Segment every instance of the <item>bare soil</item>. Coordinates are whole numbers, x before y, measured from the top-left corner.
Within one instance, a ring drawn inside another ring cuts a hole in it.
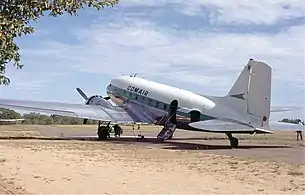
[[[305,164],[300,160],[290,160],[294,155],[304,159],[304,142],[296,142],[294,132],[279,132],[273,135],[239,136],[241,149],[229,149],[228,141],[224,135],[195,132],[177,131],[175,138],[167,143],[157,143],[152,137],[140,142],[130,138],[113,139],[108,141],[97,141],[95,137],[86,139],[77,137],[83,134],[94,136],[96,126],[46,126],[24,125],[13,125],[9,126],[0,126],[0,194],[122,194],[226,194],[230,193],[253,194],[303,194],[305,190]],[[160,127],[150,126],[144,127],[140,130],[146,135],[155,137]],[[130,127],[125,127],[124,135],[134,135]],[[62,138],[69,138],[69,140],[61,140]]]

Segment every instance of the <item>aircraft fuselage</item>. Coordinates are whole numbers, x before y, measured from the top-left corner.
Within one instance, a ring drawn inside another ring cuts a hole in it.
[[[201,95],[185,90],[174,87],[151,81],[142,78],[130,76],[121,76],[112,80],[107,87],[107,93],[108,95],[114,103],[121,106],[124,105],[125,109],[129,110],[129,113],[139,121],[144,117],[153,123],[163,125],[162,117],[164,117],[168,112],[170,103],[174,100],[178,100],[177,121],[177,128],[196,130],[186,125],[191,122],[191,111],[198,111],[200,114],[200,120],[208,120],[214,118],[205,114],[215,106],[215,103],[209,99]]]

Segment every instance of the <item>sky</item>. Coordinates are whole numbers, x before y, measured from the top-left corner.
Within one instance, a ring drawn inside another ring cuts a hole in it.
[[[71,103],[85,103],[75,88],[80,87],[88,95],[106,95],[105,88],[112,78],[124,74],[137,74],[141,77],[199,93],[210,95],[225,95],[230,89],[245,65],[250,58],[264,62],[272,66],[272,106],[299,106],[304,108],[298,111],[281,113],[270,115],[275,119],[280,119],[284,117],[293,118],[297,117],[305,119],[304,113],[305,101],[305,49],[305,0],[234,0],[230,1],[220,0],[121,0],[119,4],[99,11],[92,9],[85,9],[80,11],[78,16],[65,15],[54,18],[46,16],[42,17],[38,23],[32,23],[36,30],[35,34],[24,36],[17,40],[22,58],[23,68],[19,70],[12,66],[8,66],[6,74],[11,80],[11,84],[7,86],[0,86],[0,98],[10,98],[66,102]]]

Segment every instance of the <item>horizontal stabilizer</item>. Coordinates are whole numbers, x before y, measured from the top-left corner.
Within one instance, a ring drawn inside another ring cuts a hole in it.
[[[243,133],[241,132],[247,133],[251,132],[266,133],[272,133],[271,131],[266,129],[256,128],[244,125],[216,119],[212,120],[202,121],[190,123],[189,126],[198,129],[205,131],[214,132],[224,133],[229,132],[234,133]]]
[[[284,122],[270,121],[269,123],[270,129],[275,130],[282,130],[293,131],[300,130],[305,131],[305,126],[301,124],[296,124]]]
[[[280,112],[291,111],[295,111],[303,109],[301,108],[303,107],[293,106],[286,107],[282,106],[284,107],[276,106],[272,106],[270,112]]]

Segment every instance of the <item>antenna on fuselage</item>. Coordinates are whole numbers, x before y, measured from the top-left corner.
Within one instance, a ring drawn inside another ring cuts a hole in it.
[[[135,77],[139,74],[134,74],[130,73],[129,76],[130,77]]]

